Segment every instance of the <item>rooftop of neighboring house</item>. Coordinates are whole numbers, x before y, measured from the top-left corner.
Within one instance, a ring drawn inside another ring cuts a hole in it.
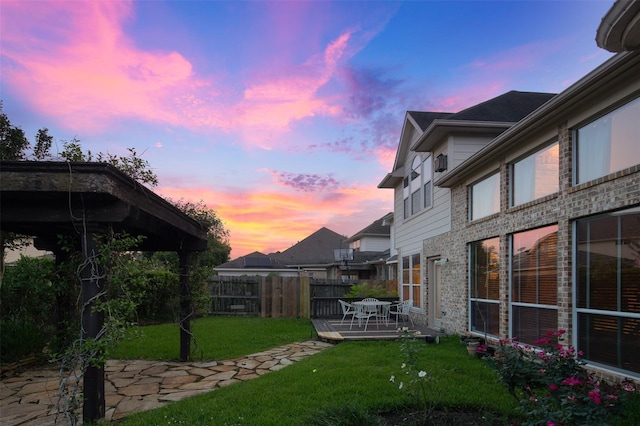
[[[393,212],[386,215],[378,219],[355,234],[350,238],[323,227],[284,251],[267,254],[256,251],[217,266],[216,269],[290,269],[297,266],[326,266],[343,262],[335,259],[335,249],[347,249],[348,243],[366,237],[390,237],[390,226],[388,222],[393,216]],[[370,261],[389,257],[389,249],[383,252],[375,251],[364,251],[356,250],[351,252],[352,256],[349,260],[350,264],[364,264]]]
[[[351,242],[356,241],[365,237],[390,237],[390,224],[385,219],[388,215],[388,214],[373,222],[369,225],[361,230],[357,232],[352,236],[346,240],[347,243]]]
[[[337,233],[325,227],[323,227],[284,251],[280,252],[271,253],[267,255],[257,251],[244,256],[239,257],[216,267],[222,269],[264,268],[283,269],[298,265],[304,265],[315,264],[322,265],[334,263],[334,249],[344,247],[346,236]]]

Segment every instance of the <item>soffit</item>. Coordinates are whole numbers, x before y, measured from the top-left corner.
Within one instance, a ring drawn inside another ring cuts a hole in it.
[[[597,30],[596,39],[597,45],[602,48],[611,52],[631,51],[640,49],[640,1],[634,0],[627,0],[621,1],[616,1],[603,18],[600,25]]]

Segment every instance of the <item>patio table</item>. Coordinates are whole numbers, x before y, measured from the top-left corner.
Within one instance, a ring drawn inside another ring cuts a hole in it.
[[[383,317],[386,325],[388,325],[389,311],[392,302],[388,301],[357,301],[352,303],[357,307],[355,308],[367,312],[376,312],[376,324],[378,324],[378,318]],[[361,326],[361,320],[362,319],[358,318],[358,325]]]

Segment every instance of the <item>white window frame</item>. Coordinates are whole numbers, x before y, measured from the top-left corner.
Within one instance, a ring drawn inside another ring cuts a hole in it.
[[[559,143],[556,141],[517,161],[510,165],[511,182],[510,193],[510,206],[515,206],[527,203],[559,191]]]
[[[500,212],[500,173],[496,172],[468,186],[468,190],[469,220],[472,221],[480,219],[494,214]],[[476,208],[475,207],[476,205],[474,201],[475,198],[481,198],[479,194],[475,194],[475,189],[482,189],[486,186],[490,187],[497,186],[494,190],[492,202],[490,209],[484,209],[488,211],[475,212]],[[497,179],[497,182],[493,183],[493,179]],[[493,205],[497,203],[497,208]]]
[[[608,175],[640,163],[640,97],[635,99],[605,114],[574,130],[573,183],[579,185]]]
[[[417,309],[422,311],[423,307],[423,296],[424,292],[423,283],[423,276],[422,253],[414,253],[402,257],[400,265],[401,269],[401,279],[400,300],[410,300],[412,303],[412,309]],[[418,266],[417,277],[414,269],[416,260],[419,262]],[[414,296],[417,291],[418,297],[417,301]],[[408,280],[405,276],[405,270],[408,274]],[[408,262],[408,268],[405,267],[405,262]],[[407,291],[408,297],[405,296],[405,288]],[[413,282],[417,280],[419,282]]]
[[[557,279],[558,275],[557,262],[557,234],[559,229],[557,223],[539,228],[525,230],[511,234],[509,240],[509,336],[517,338],[524,343],[533,344],[537,340],[545,336],[547,331],[557,331],[557,325],[558,310],[557,303]],[[535,262],[535,285],[536,302],[531,302],[515,301],[514,292],[515,285],[514,280],[514,266],[516,261],[514,253],[521,251],[519,247],[515,247],[514,238],[515,236],[527,233],[532,233],[539,230],[545,232],[550,232],[546,236],[556,232],[556,254],[553,259],[555,270],[555,283],[554,294],[556,298],[556,304],[547,304],[541,303],[540,290],[541,274],[544,270],[539,263],[540,259],[539,255],[541,246],[538,244],[542,237],[535,241],[536,245],[532,246],[531,250],[535,250],[532,258]],[[555,324],[548,329],[538,329],[538,335],[530,340],[525,340],[525,336],[513,330],[515,322],[514,318],[515,308],[535,309],[535,312],[552,312],[555,316]]]

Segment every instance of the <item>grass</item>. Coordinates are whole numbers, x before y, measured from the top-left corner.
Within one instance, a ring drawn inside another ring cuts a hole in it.
[[[240,317],[203,317],[192,322],[191,329],[196,339],[197,346],[191,342],[192,360],[223,360],[258,352],[289,343],[313,339],[317,336],[309,319]],[[164,324],[155,326],[137,327],[130,330],[127,337],[108,356],[113,359],[138,359],[175,360],[179,358],[180,331],[177,324]]]
[[[339,424],[329,416],[333,413],[347,413],[355,419],[348,424],[372,425],[371,415],[397,410],[415,404],[405,392],[398,390],[398,382],[390,383],[391,374],[397,377],[401,374],[400,343],[395,341],[353,342],[346,341],[282,369],[249,381],[239,383],[151,411],[136,414],[127,418],[123,424],[128,426],[143,425],[279,425]],[[421,367],[435,377],[428,392],[432,405],[453,410],[464,408],[492,414],[502,419],[515,415],[516,402],[498,382],[496,373],[483,362],[469,356],[457,337],[444,338],[440,345],[422,345],[420,352]],[[282,333],[282,324],[264,319],[254,319],[266,325],[244,322],[245,319],[231,318],[224,319],[226,337],[241,340],[247,335],[265,344],[271,338],[269,328],[274,325],[276,333],[269,348],[282,344],[283,335],[295,336],[296,332]],[[224,321],[214,317],[212,322],[198,322],[198,328],[210,324],[217,327]],[[307,340],[309,336],[308,320],[297,340]],[[249,325],[260,327],[260,332],[249,332],[241,329]],[[260,350],[252,346],[244,354]],[[222,343],[218,337],[211,337],[212,342]],[[138,350],[143,352],[145,344],[141,343]],[[240,355],[237,347],[232,356]],[[196,334],[204,330],[194,327]],[[238,328],[237,333],[229,328]],[[145,329],[146,336],[152,334]]]

